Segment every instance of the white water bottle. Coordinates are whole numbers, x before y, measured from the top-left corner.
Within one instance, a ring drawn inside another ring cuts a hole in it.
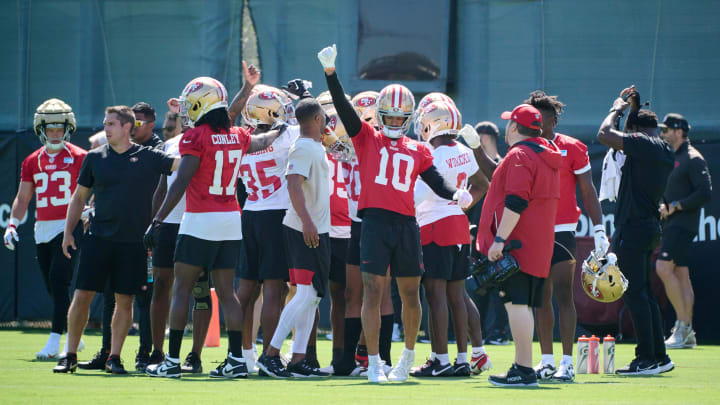
[[[615,338],[609,335],[603,339],[603,366],[605,374],[614,374],[615,368]]]
[[[576,366],[575,370],[577,374],[587,374],[588,370],[589,338],[584,335],[578,339],[577,346],[577,359]]]

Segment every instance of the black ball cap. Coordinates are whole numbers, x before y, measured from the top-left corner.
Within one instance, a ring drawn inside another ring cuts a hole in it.
[[[679,114],[675,113],[668,113],[664,118],[662,123],[658,125],[658,127],[665,128],[678,129],[682,129],[685,131],[689,131],[690,127],[685,117]]]

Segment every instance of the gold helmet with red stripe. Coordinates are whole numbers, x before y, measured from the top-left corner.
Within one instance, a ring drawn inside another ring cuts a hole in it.
[[[418,124],[421,129],[417,135],[422,137],[424,141],[428,142],[435,137],[443,135],[448,135],[457,136],[458,132],[462,126],[462,116],[454,104],[442,101],[437,101],[427,105],[421,113],[418,121],[416,121],[416,128]]]
[[[228,107],[228,99],[227,92],[224,85],[215,79],[210,77],[197,77],[189,82],[183,90],[179,98],[181,122],[183,126],[194,127],[194,124],[207,113],[215,109]]]
[[[355,154],[354,148],[351,140],[348,135],[346,130],[335,109],[334,108],[326,111],[327,123],[325,130],[325,134],[323,138],[323,144],[327,152],[332,155],[335,160],[346,162],[351,161]]]
[[[420,137],[422,130],[420,122],[421,115],[423,110],[430,104],[434,102],[445,102],[450,104],[454,106],[455,104],[451,98],[445,94],[440,92],[432,92],[424,96],[419,102],[413,118],[414,118],[414,131],[416,136]]]
[[[279,121],[288,124],[294,124],[294,107],[290,98],[279,89],[271,86],[264,85],[253,92],[252,91],[241,114],[246,125],[255,129],[259,125],[266,125],[273,126]]]
[[[364,91],[359,93],[352,98],[351,103],[362,120],[367,122],[374,126],[378,125],[375,118],[379,93],[375,91]]]
[[[405,86],[398,84],[391,84],[382,89],[378,97],[376,116],[377,124],[380,129],[381,133],[389,138],[397,139],[403,136],[408,130],[411,124],[415,107],[414,97],[411,91]],[[404,118],[401,125],[388,125],[385,120],[386,117],[400,117]]]

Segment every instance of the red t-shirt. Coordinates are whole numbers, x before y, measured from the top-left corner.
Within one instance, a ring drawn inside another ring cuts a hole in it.
[[[522,271],[537,277],[546,278],[549,272],[554,242],[554,226],[560,192],[559,179],[559,170],[562,166],[562,158],[558,148],[546,140],[540,137],[527,139],[533,146],[516,144],[511,147],[507,155],[495,170],[484,202],[478,227],[476,249],[486,255],[493,242],[505,208],[505,199],[507,195],[515,195],[527,201],[529,206],[521,213],[519,221],[507,240],[519,240],[522,244],[522,248],[510,252],[518,261]]]
[[[358,208],[360,214],[364,208],[379,208],[409,216],[415,216],[414,195],[415,183],[418,175],[433,166],[433,157],[429,149],[423,144],[404,136],[398,139],[391,139],[383,135],[366,122],[362,122],[362,128],[358,134],[351,138],[354,146],[359,163],[360,178],[362,186]]]
[[[582,210],[577,206],[576,189],[577,180],[576,176],[591,170],[587,147],[584,143],[576,139],[566,135],[557,133],[553,141],[559,149],[562,156],[562,166],[559,172],[560,188],[560,194],[561,198],[558,204],[558,208],[555,223],[555,232],[571,231],[575,231]]]
[[[83,149],[70,143],[66,142],[65,147],[52,157],[48,155],[45,147],[41,147],[28,156],[23,162],[21,168],[21,181],[34,183],[36,195],[36,221],[42,221],[61,220],[66,218],[67,209],[72,195],[76,188],[80,169],[87,152]]]
[[[209,125],[202,125],[185,132],[179,144],[179,149],[181,156],[192,155],[200,158],[200,164],[189,184],[186,191],[186,212],[197,213],[239,211],[239,206],[235,196],[236,184],[242,159],[250,144],[251,138],[247,131],[239,127],[232,127],[229,133],[225,132],[215,133]]]
[[[351,220],[349,216],[347,191],[344,183],[343,168],[342,164],[333,158],[331,154],[327,154],[329,166],[330,180],[330,198],[331,226],[330,237],[335,238],[341,238],[345,239],[350,238],[350,232]]]

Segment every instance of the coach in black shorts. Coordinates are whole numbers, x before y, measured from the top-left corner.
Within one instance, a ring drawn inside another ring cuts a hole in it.
[[[664,342],[668,349],[691,348],[696,346],[695,333],[692,328],[692,313],[694,301],[694,294],[689,275],[689,252],[692,241],[697,233],[701,207],[711,199],[711,179],[705,158],[689,143],[688,134],[690,127],[686,119],[681,114],[668,114],[660,125],[662,138],[675,150],[675,166],[668,179],[667,185],[660,208],[661,218],[664,219],[661,251],[656,264],[657,273],[664,283],[667,294],[675,310],[677,318],[672,335]]]
[[[152,196],[156,186],[157,173],[168,174],[177,169],[179,161],[158,150],[130,143],[130,130],[136,122],[131,109],[126,106],[115,106],[106,108],[104,123],[108,144],[89,152],[82,166],[78,180],[78,187],[72,197],[69,208],[62,246],[65,255],[70,257],[69,248],[76,249],[76,243],[72,233],[80,218],[82,209],[92,190],[95,200],[95,213],[88,232],[82,241],[82,249],[75,293],[68,315],[68,351],[55,368],[54,372],[74,372],[77,367],[77,347],[88,318],[89,307],[95,292],[103,292],[108,280],[116,299],[116,307],[112,322],[113,333],[110,355],[106,364],[107,371],[117,374],[126,374],[120,360],[122,346],[132,321],[132,307],[134,295],[141,291],[147,280],[147,253],[142,242],[144,232],[151,220]]]
[[[651,256],[660,239],[660,215],[658,211],[660,200],[665,190],[668,177],[673,168],[674,154],[670,146],[657,136],[657,117],[652,111],[640,109],[639,96],[634,86],[623,90],[614,102],[610,113],[603,122],[598,133],[598,141],[616,150],[622,150],[626,156],[619,188],[614,222],[616,230],[612,237],[612,250],[617,256],[619,266],[629,281],[629,287],[624,297],[625,303],[630,311],[637,336],[636,357],[628,366],[615,370],[619,375],[651,375],[672,370],[674,365],[666,353],[663,337],[660,309],[650,288]],[[632,105],[626,125],[626,134],[612,128],[618,116],[630,104],[622,98],[629,99]]]

